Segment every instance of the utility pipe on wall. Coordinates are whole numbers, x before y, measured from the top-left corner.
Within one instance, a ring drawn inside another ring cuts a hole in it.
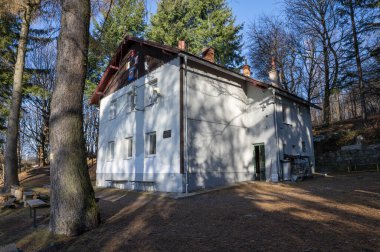
[[[277,149],[277,175],[279,175],[280,163],[280,155],[279,144],[278,131],[277,114],[276,98],[276,94],[275,89],[272,88],[273,99],[274,109],[274,118],[275,130],[275,134]],[[272,174],[269,175],[272,177]]]
[[[186,149],[185,153],[186,157],[186,193],[188,193],[188,177],[189,165],[188,146],[188,97],[187,92],[188,94],[187,71],[187,58],[186,54],[184,58],[185,64],[185,126],[185,145]]]
[[[185,84],[184,93],[185,98],[184,113],[184,142],[185,152],[184,150],[185,158],[185,192],[188,193],[188,182],[189,164],[188,145],[188,119],[187,121],[188,115],[188,97],[187,93],[188,91],[187,74],[187,60],[188,58],[186,54],[179,54],[180,57],[183,57],[185,65],[184,71],[185,79],[184,86]]]

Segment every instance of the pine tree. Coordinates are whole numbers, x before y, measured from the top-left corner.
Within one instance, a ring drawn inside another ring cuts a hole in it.
[[[157,13],[152,17],[151,22],[147,35],[148,39],[172,46],[177,46],[179,40],[185,40],[187,45],[187,50],[194,54],[199,55],[203,48],[207,46],[212,46],[215,50],[215,58],[217,63],[230,67],[238,66],[242,61],[241,53],[242,41],[242,37],[241,33],[243,25],[235,25],[236,21],[231,9],[228,6],[225,0],[161,0],[158,5]]]
[[[11,90],[13,78],[13,69],[15,62],[16,57],[15,52],[17,45],[17,35],[19,28],[19,24],[15,16],[10,14],[4,14],[0,20],[0,144],[2,145],[5,139],[6,119],[9,113],[9,104],[11,96]],[[0,148],[2,150],[4,149]]]
[[[144,0],[117,0],[112,5],[108,12],[103,12],[104,20],[102,23],[95,23],[95,37],[101,45],[103,51],[109,56],[113,54],[124,37],[128,34],[134,36],[140,37],[142,35],[145,28],[145,23],[144,19],[145,15],[145,7]]]
[[[6,139],[4,184],[3,191],[9,191],[12,185],[19,185],[18,172],[18,160],[17,149],[19,125],[19,117],[21,105],[22,95],[23,77],[29,30],[31,21],[36,9],[38,9],[41,0],[26,1],[20,0],[13,0],[15,1],[4,2],[0,2],[1,11],[7,10],[9,14],[19,14],[21,21],[20,35],[18,40],[17,55],[14,68],[12,97],[9,112]]]
[[[95,28],[93,34],[90,38],[86,87],[85,93],[87,97],[90,97],[95,89],[110,59],[115,52],[120,43],[126,35],[130,35],[140,37],[143,35],[146,26],[144,18],[145,18],[145,7],[144,0],[118,0],[113,2],[106,8],[101,10],[102,22],[98,22],[94,19],[94,24]]]

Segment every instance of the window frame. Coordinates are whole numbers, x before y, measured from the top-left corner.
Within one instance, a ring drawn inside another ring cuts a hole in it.
[[[133,157],[134,151],[133,144],[134,140],[133,142],[133,137],[131,136],[129,137],[127,137],[123,140],[125,140],[125,146],[124,159],[132,159]]]
[[[158,88],[158,80],[157,78],[152,80],[147,83],[146,84],[144,94],[144,107],[153,107],[157,100],[153,100],[152,95],[153,97],[153,90],[154,88]],[[151,92],[152,94],[149,93]]]
[[[304,153],[308,152],[306,150],[306,142],[305,141],[301,141],[301,151]]]
[[[113,139],[112,141],[108,141],[107,146],[107,151],[106,156],[107,156],[106,160],[109,162],[112,162],[114,160],[115,154],[115,142]],[[110,150],[112,149],[112,151]],[[111,147],[112,145],[112,148]]]
[[[146,137],[145,142],[146,147],[145,148],[145,156],[148,157],[152,157],[157,155],[157,133],[156,131],[152,131],[145,134]],[[152,141],[152,136],[154,136],[154,141]],[[155,144],[152,146],[153,142]]]
[[[282,115],[283,123],[286,124],[290,125],[290,106],[286,104],[282,103]]]
[[[135,109],[134,100],[134,96],[133,91],[126,93],[127,104],[126,109],[126,113],[130,113],[134,111]]]
[[[110,102],[109,115],[109,120],[114,120],[116,118],[117,112],[117,99],[115,99]]]

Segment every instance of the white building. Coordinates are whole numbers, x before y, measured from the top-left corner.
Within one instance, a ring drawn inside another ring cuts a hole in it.
[[[154,189],[158,191],[175,192],[183,192],[224,185],[240,181],[255,180],[278,181],[284,178],[283,170],[285,166],[283,160],[287,157],[296,158],[301,157],[313,167],[314,159],[310,110],[311,104],[279,87],[276,83],[271,84],[256,80],[246,75],[237,73],[213,63],[213,49],[206,50],[204,58],[195,56],[183,50],[131,37],[126,37],[107,68],[91,100],[92,104],[100,104],[99,136],[97,162],[97,186],[107,186],[111,179],[120,187],[125,188],[137,187],[135,181],[154,181]],[[249,71],[249,67],[245,65],[245,72]]]

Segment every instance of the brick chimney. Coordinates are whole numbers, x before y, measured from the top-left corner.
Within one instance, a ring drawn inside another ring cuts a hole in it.
[[[210,62],[214,63],[215,59],[214,61],[214,48],[210,47],[206,47],[208,48],[203,49],[202,54],[202,58]]]
[[[272,59],[271,63],[272,67],[270,71],[269,72],[269,80],[272,85],[278,87],[280,87],[280,83],[279,74],[278,70],[276,68],[275,59],[273,56]]]
[[[251,72],[250,67],[247,63],[247,59],[245,59],[245,63],[242,68],[243,75],[249,77],[251,76]]]
[[[186,49],[186,44],[184,40],[180,40],[179,42],[178,40],[178,49],[182,50],[183,51],[187,50]]]

